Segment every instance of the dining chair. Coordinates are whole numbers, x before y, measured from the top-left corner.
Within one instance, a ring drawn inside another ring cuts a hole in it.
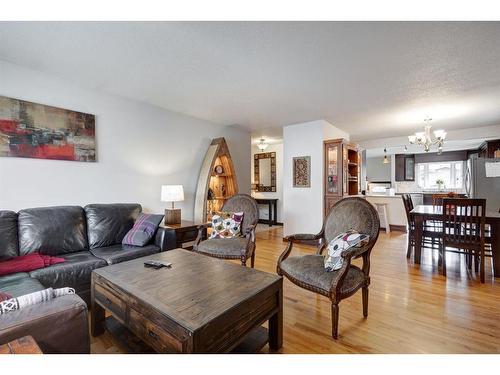
[[[413,216],[411,215],[411,211],[414,207],[412,199],[410,194],[403,194],[402,197],[408,224],[408,238],[406,258],[410,259],[412,251],[415,245],[416,238],[415,229],[415,221]],[[439,245],[441,235],[440,231],[436,231],[434,225],[430,225],[425,221],[422,236],[422,247],[429,247],[434,250],[436,245]]]
[[[476,269],[479,268],[480,279],[481,283],[485,283],[485,229],[486,199],[452,198],[444,198],[442,204],[443,219],[442,226],[442,241],[440,249],[440,256],[442,259],[442,274],[446,277],[446,252],[452,252],[466,255],[466,259],[470,259],[474,258],[476,265]]]
[[[437,206],[441,206],[444,198],[458,198],[458,194],[453,192],[448,192],[450,193],[441,193],[433,194],[432,197],[432,205]]]

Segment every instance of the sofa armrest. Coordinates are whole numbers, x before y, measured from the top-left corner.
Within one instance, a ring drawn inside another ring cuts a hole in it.
[[[154,238],[154,244],[159,247],[161,252],[167,250],[167,239],[166,232],[165,228],[164,228],[160,226],[158,228]]]
[[[58,354],[69,353],[73,354],[78,353],[86,354],[90,353],[90,342],[88,324],[88,311],[85,303],[78,295],[66,295],[15,311],[9,312],[0,316],[0,344],[4,344],[30,334],[44,353],[54,353]]]

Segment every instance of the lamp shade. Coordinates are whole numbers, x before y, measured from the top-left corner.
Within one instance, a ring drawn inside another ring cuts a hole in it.
[[[161,188],[161,201],[168,202],[174,202],[183,201],[184,199],[183,185],[162,185]]]

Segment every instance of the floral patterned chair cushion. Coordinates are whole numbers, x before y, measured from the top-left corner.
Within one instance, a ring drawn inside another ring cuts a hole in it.
[[[212,217],[212,232],[210,238],[213,239],[226,239],[233,238],[241,236],[241,224],[243,220],[244,212],[215,212]]]

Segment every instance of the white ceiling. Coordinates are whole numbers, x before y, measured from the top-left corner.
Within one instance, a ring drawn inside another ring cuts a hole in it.
[[[323,118],[350,133],[353,141],[405,135],[421,129],[425,116],[432,116],[434,128],[457,129],[500,124],[500,22],[199,22],[63,22],[0,22],[0,59],[71,80],[83,86],[147,102],[168,109],[226,125],[241,125],[256,134],[268,128]]]

